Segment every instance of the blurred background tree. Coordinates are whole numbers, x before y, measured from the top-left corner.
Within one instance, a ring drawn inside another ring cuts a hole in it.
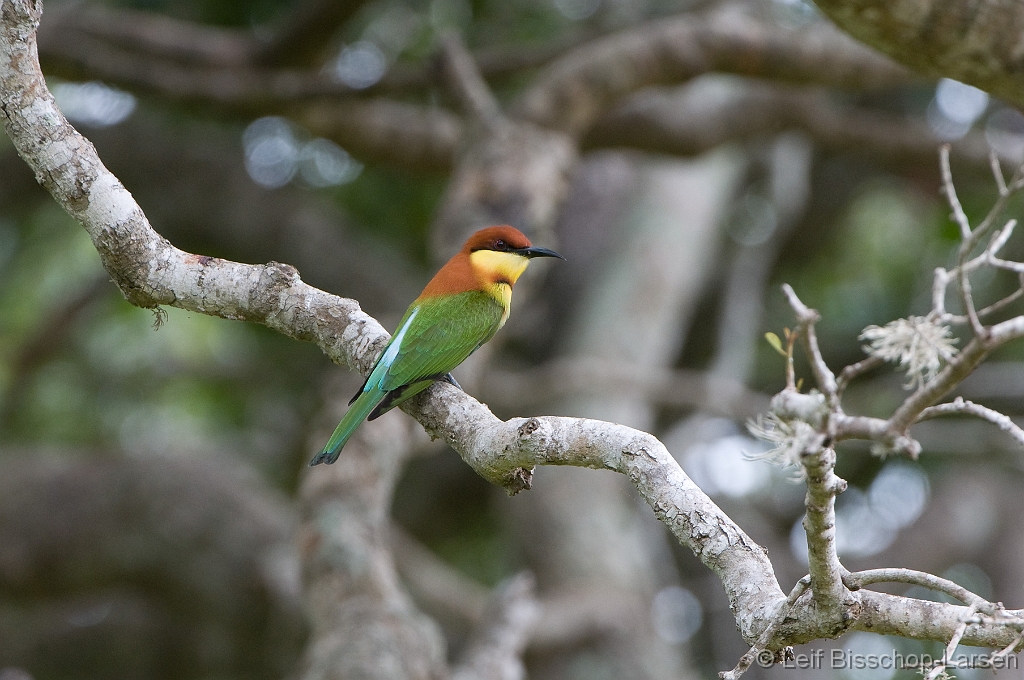
[[[826,360],[839,367],[864,357],[857,337],[865,326],[928,311],[933,267],[950,265],[959,241],[939,191],[937,146],[952,141],[954,169],[968,216],[983,215],[996,195],[986,157],[991,146],[1008,165],[1024,161],[1024,115],[967,84],[918,76],[845,36],[802,0],[725,3],[694,0],[232,0],[147,0],[113,3],[48,2],[40,33],[41,60],[60,107],[137,199],[158,231],[185,251],[242,262],[290,262],[310,284],[353,299],[388,328],[468,230],[493,222],[509,222],[569,257],[567,266],[534,265],[507,327],[455,375],[500,417],[549,412],[626,423],[659,435],[690,475],[770,554],[783,584],[806,573],[802,488],[751,454],[763,449],[743,427],[783,385],[783,362],[761,337],[794,323],[777,285],[786,281],[824,315],[818,329]],[[524,569],[534,573],[544,613],[526,640],[528,677],[600,680],[712,677],[746,651],[718,581],[666,534],[624,479],[606,472],[541,468],[530,492],[508,499],[398,412],[370,428],[344,471],[303,471],[360,381],[316,351],[263,328],[169,309],[152,312],[129,306],[103,270],[88,236],[51,201],[4,138],[0,152],[0,668],[23,668],[37,678],[435,677],[439,663],[465,654],[491,588]],[[916,426],[925,453],[919,462],[879,459],[858,443],[842,447],[838,472],[852,487],[838,500],[839,553],[851,568],[887,563],[931,571],[1010,604],[1024,601],[1018,497],[1024,460],[1009,438],[985,423],[954,420]],[[417,609],[423,667],[338,668],[348,640],[325,640],[316,632],[324,597],[353,598],[362,592],[405,614]],[[958,393],[1016,415],[1024,409],[1024,355],[1011,345],[964,383]],[[849,390],[847,410],[882,415],[903,397],[901,377],[880,372]],[[323,565],[300,560],[311,524],[330,536],[337,550]],[[1012,276],[974,282],[992,300],[1017,286]],[[392,553],[403,584],[363,583],[360,564],[386,580]],[[878,640],[856,633],[832,644],[869,652]],[[883,644],[912,654],[931,647],[894,639]],[[335,571],[346,574],[342,593],[322,584]]]

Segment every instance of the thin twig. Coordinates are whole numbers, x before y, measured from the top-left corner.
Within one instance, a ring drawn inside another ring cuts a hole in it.
[[[1017,219],[1009,219],[1003,228],[994,235],[989,245],[986,249],[986,256],[994,255],[1000,251],[1012,234],[1017,224]]]
[[[967,627],[976,611],[976,607],[972,605],[967,613],[960,622],[945,649],[942,657],[938,664],[930,670],[928,674],[925,676],[925,680],[934,680],[944,673],[966,631]]]
[[[921,586],[945,594],[962,602],[967,605],[976,607],[978,611],[994,615],[997,609],[996,605],[950,580],[924,572],[902,568],[880,568],[845,574],[843,580],[846,586],[853,590],[857,590],[868,585],[879,583],[903,583]]]
[[[986,337],[986,330],[980,320],[974,304],[969,278],[965,267],[958,267],[957,272],[957,282],[962,304],[966,310],[972,331],[976,337],[982,338]]]
[[[1024,448],[1024,430],[1019,427],[1007,416],[994,410],[957,397],[953,402],[936,405],[924,409],[918,416],[915,422],[919,422],[947,415],[964,414],[972,415],[987,421],[995,425],[1001,430],[1010,435],[1019,444]]]
[[[966,242],[970,240],[972,231],[969,222],[956,194],[949,162],[949,153],[950,147],[947,143],[940,147],[940,166],[942,181],[942,187],[953,212],[953,217],[959,228],[962,241]]]
[[[954,272],[957,282],[962,304],[965,310],[975,337],[985,337],[985,330],[978,317],[971,292],[969,277],[965,264],[980,235],[972,232],[968,219],[957,196],[949,163],[949,144],[940,147],[940,162],[943,190],[952,209],[954,219],[958,225],[961,237],[961,244],[958,254],[958,266]]]
[[[787,342],[786,349],[786,390],[796,390],[796,385],[794,359],[794,346],[799,334],[799,330],[789,331],[787,328],[786,338]]]
[[[455,95],[465,111],[486,127],[493,127],[503,118],[500,105],[481,74],[472,56],[467,49],[460,34],[454,31],[449,31],[442,37],[441,68],[448,86]]]
[[[1024,642],[1024,630],[1011,643],[1002,649],[994,653],[990,657],[992,660],[1005,657],[1017,651],[1019,646]]]
[[[1007,188],[1005,193],[1001,192],[999,196],[982,221],[974,231],[971,238],[970,249],[977,245],[978,241],[983,237],[999,215],[1001,215],[1013,194],[1024,188],[1024,164],[1016,169]]]
[[[989,154],[989,159],[990,165],[1000,196],[1007,194],[1008,190],[1002,170],[998,154],[993,148]]]
[[[757,641],[740,659],[735,667],[730,671],[724,671],[719,673],[720,680],[738,680],[767,648],[779,628],[786,619],[796,602],[810,585],[811,579],[809,574],[799,579],[770,625],[762,632]]]
[[[782,289],[800,324],[798,331],[801,335],[805,349],[808,353],[812,370],[819,388],[830,400],[834,399],[837,393],[837,386],[835,376],[824,361],[818,346],[814,325],[820,319],[820,315],[817,311],[807,307],[799,298],[789,284],[783,284]]]
[[[837,378],[837,397],[841,395],[852,380],[867,372],[883,365],[886,362],[878,356],[870,356],[870,357],[844,367]]]

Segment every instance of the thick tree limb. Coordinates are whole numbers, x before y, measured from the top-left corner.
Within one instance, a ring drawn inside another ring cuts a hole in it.
[[[361,0],[332,1],[307,0],[269,27],[263,27],[259,33],[205,25],[173,18],[154,12],[73,3],[52,8],[40,35],[40,51],[43,60],[61,68],[88,63],[107,68],[88,75],[115,83],[124,68],[116,63],[89,59],[89,51],[114,48],[129,51],[124,57],[158,68],[163,60],[196,69],[238,68],[271,72],[276,68],[312,68],[340,25],[364,4]],[[594,36],[591,31],[581,31],[545,43],[524,48],[518,45],[486,47],[474,52],[474,58],[486,78],[499,78],[540,66]],[[372,93],[420,90],[436,83],[436,74],[431,66],[397,64],[371,90]],[[157,79],[146,79],[156,88],[161,87]]]
[[[472,56],[467,49],[459,33],[452,31],[443,36],[440,58],[440,68],[449,88],[455,95],[465,113],[486,128],[500,123],[503,117],[498,101],[488,86]]]
[[[863,154],[883,161],[892,160],[902,163],[931,163],[936,149],[942,142],[924,121],[880,113],[866,108],[842,105],[825,91],[740,78],[721,79],[709,83],[700,78],[684,89],[665,90],[653,89],[637,93],[603,115],[586,131],[581,140],[583,149],[620,147],[685,156],[702,153],[730,140],[770,136],[788,130],[801,130],[812,138],[817,146],[833,151]],[[977,165],[989,161],[989,145],[981,132],[971,132],[950,149],[959,159]]]
[[[410,448],[408,423],[393,419],[381,419],[361,428],[347,447],[339,464],[322,471],[307,471],[300,488],[300,507],[303,521],[298,532],[305,584],[305,598],[313,632],[306,652],[303,677],[312,680],[344,680],[355,677],[371,680],[440,680],[447,677],[444,641],[435,623],[416,610],[400,585],[388,546],[388,511],[395,482]]]
[[[814,0],[817,6],[849,34],[920,73],[935,77],[947,77],[971,84],[1019,106],[1024,105],[1024,64],[1022,60],[1020,36],[1024,33],[1024,6],[999,0],[923,0],[916,2],[887,2],[883,0]]]
[[[50,669],[54,656],[73,666],[78,662],[105,677],[129,677],[145,668],[147,677],[162,678],[219,674],[271,680],[290,674],[301,651],[307,628],[300,600],[297,555],[291,543],[295,516],[289,503],[233,461],[141,456],[123,457],[107,453],[62,451],[59,457],[42,451],[0,451],[0,602],[0,669],[11,664]],[[209,640],[218,640],[217,654],[209,654]],[[132,646],[130,660],[120,653],[126,643]]]
[[[463,661],[452,674],[452,680],[511,680],[526,677],[521,657],[533,627],[541,616],[541,608],[534,595],[535,584],[533,576],[528,573],[521,573],[497,585]]]
[[[91,4],[70,3],[65,5],[57,4],[47,14],[47,25],[39,32],[42,45],[52,44],[58,50],[81,51],[90,49],[88,38],[108,43],[113,46],[141,53],[151,58],[166,59],[176,63],[230,68],[245,65],[261,46],[248,32],[187,22],[153,12]]]
[[[655,22],[588,43],[552,63],[520,98],[516,113],[539,124],[577,134],[585,130],[616,101],[646,86],[683,82],[701,74],[714,71],[772,78],[797,83],[819,82],[838,87],[871,88],[905,84],[911,80],[910,73],[822,22],[800,30],[764,23],[733,10],[706,16],[683,15]]]
[[[426,107],[380,98],[349,100],[331,103],[313,103],[292,110],[292,117],[313,134],[332,139],[359,158],[407,169],[434,172],[450,171],[455,162],[457,149],[466,127],[462,119],[448,110],[438,107]]]

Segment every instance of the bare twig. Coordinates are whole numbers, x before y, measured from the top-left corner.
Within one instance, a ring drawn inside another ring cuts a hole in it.
[[[1024,631],[1022,631],[1012,642],[1002,649],[992,654],[990,658],[993,659],[1004,658],[1009,655],[1019,651],[1021,645],[1024,644]]]
[[[934,418],[949,415],[966,414],[975,416],[991,423],[1014,438],[1017,443],[1024,447],[1024,431],[1007,416],[992,409],[965,400],[961,397],[957,397],[953,402],[932,406],[925,409],[918,415],[916,423]]]
[[[871,356],[853,364],[848,365],[842,369],[837,379],[837,396],[841,396],[850,382],[861,375],[884,365],[885,361],[879,357],[875,356]]]
[[[730,671],[724,671],[719,673],[720,680],[738,680],[762,653],[765,652],[772,639],[791,612],[796,602],[811,584],[810,574],[799,579],[787,598],[786,602],[770,625],[766,628],[757,641],[740,659],[736,666]]]
[[[442,39],[442,47],[440,57],[441,69],[449,88],[455,95],[466,112],[486,127],[492,127],[503,119],[499,103],[483,78],[472,56],[467,50],[460,34],[450,30]]]
[[[813,325],[820,319],[820,314],[816,311],[807,307],[798,297],[792,287],[787,284],[783,284],[782,289],[800,324],[799,331],[806,349],[812,370],[819,388],[830,400],[834,399],[838,391],[838,387],[835,376],[825,362],[819,349]]]
[[[958,226],[962,241],[966,242],[970,239],[972,231],[967,217],[958,199],[952,177],[949,161],[950,146],[946,144],[940,147],[940,165],[942,181],[942,187],[953,212],[954,220]]]
[[[966,632],[968,624],[970,623],[976,610],[976,606],[972,605],[968,609],[968,614],[964,616],[945,648],[944,652],[940,660],[925,676],[925,680],[934,680],[944,674],[947,666],[952,661],[956,650]]]
[[[904,433],[924,409],[932,405],[952,390],[978,366],[988,355],[993,341],[990,334],[989,342],[984,342],[977,337],[973,338],[938,374],[905,399],[903,403],[895,410],[888,420],[888,428],[895,433]],[[992,327],[1006,330],[1008,335],[1016,337],[1024,333],[1024,324],[1015,332],[1002,323]]]
[[[999,157],[997,152],[994,149],[990,151],[989,157],[990,167],[1000,195],[1004,195],[1008,192],[1008,188],[1005,179],[1001,166]]]
[[[903,583],[920,586],[943,593],[960,601],[967,605],[976,607],[977,610],[994,616],[997,607],[983,598],[950,580],[924,572],[901,568],[882,568],[849,573],[844,576],[844,583],[852,590],[857,590],[868,585],[879,583]]]
[[[959,228],[961,237],[961,244],[958,257],[958,266],[955,272],[962,305],[965,309],[973,331],[976,337],[984,337],[985,331],[976,312],[965,264],[975,243],[980,236],[975,236],[972,232],[970,225],[957,196],[949,163],[949,144],[940,147],[940,161],[943,189],[953,212],[954,219]]]

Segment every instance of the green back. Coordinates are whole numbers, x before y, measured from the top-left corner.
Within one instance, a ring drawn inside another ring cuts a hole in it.
[[[376,387],[386,392],[424,379],[443,376],[461,363],[482,344],[491,338],[501,325],[503,310],[501,304],[480,290],[461,293],[427,298],[413,303],[401,321],[394,337],[371,374],[364,389]],[[408,327],[401,333],[408,321]]]

